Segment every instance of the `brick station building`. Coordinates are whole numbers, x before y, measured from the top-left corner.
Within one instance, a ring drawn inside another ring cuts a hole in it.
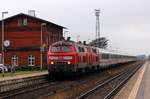
[[[47,52],[49,45],[54,42],[59,40],[63,38],[63,29],[64,27],[48,21],[32,16],[25,14],[21,13],[5,19],[4,22],[4,43],[5,49],[4,53],[5,57],[4,62],[5,60],[5,64],[9,64],[15,66],[36,66],[40,67],[40,63],[41,55],[40,57],[41,50],[40,52],[41,44],[41,31],[42,33],[42,37],[43,41],[42,46],[44,49],[42,59],[43,57],[43,66],[46,66],[47,62]],[[2,21],[0,21],[0,51],[2,51],[1,47],[2,41]]]

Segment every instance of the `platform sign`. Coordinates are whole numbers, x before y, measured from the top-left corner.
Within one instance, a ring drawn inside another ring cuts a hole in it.
[[[40,49],[41,52],[44,52],[46,48],[46,44],[43,44]]]
[[[44,47],[41,47],[40,50],[42,52],[46,51],[45,50]]]

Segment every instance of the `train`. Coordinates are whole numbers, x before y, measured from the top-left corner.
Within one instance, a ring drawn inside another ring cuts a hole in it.
[[[87,72],[93,70],[97,70],[110,67],[115,65],[115,64],[131,62],[136,61],[136,56],[124,54],[114,52],[105,50],[97,47],[91,46],[86,44],[78,43],[73,41],[67,40],[60,40],[62,41],[58,41],[50,45],[47,55],[48,68],[49,76],[53,76],[58,73],[83,72]]]

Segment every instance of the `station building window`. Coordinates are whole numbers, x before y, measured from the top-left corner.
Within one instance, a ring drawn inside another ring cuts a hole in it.
[[[11,62],[12,66],[18,66],[18,56],[17,55],[13,55],[11,59]]]
[[[33,55],[29,55],[28,58],[28,66],[35,66],[35,57]]]
[[[19,19],[18,20],[18,26],[27,26],[27,18],[21,18]]]

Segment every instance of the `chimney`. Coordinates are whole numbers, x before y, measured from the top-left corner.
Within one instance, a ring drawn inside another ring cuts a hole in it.
[[[35,12],[35,10],[28,10],[28,15],[35,17],[36,17]]]

